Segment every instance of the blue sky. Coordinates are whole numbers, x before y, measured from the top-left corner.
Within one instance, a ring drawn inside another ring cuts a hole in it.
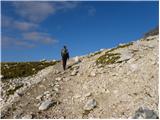
[[[111,48],[116,46],[120,43],[126,43],[130,41],[133,41],[142,37],[144,33],[151,29],[155,28],[158,24],[159,19],[158,6],[158,2],[140,2],[136,1],[132,2],[112,2],[105,1],[97,2],[99,1],[85,2],[52,2],[54,1],[46,2],[35,2],[32,1],[28,2],[1,2],[1,30],[2,34],[1,38],[1,48],[2,52],[1,61],[35,61],[43,59],[43,58],[51,60],[54,59],[60,59],[60,51],[63,45],[67,45],[71,57],[88,54],[88,53],[96,51],[102,48]]]

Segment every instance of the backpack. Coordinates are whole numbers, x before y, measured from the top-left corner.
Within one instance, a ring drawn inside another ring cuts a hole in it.
[[[61,54],[64,58],[65,55],[68,59],[68,50],[66,49],[62,49]]]

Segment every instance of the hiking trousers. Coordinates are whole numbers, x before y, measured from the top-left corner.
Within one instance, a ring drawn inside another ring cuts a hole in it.
[[[67,58],[63,57],[65,58],[62,58],[62,60],[63,70],[67,69],[66,68]]]

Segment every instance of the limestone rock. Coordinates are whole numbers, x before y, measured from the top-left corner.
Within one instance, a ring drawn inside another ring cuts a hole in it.
[[[89,110],[87,111],[91,110],[97,106],[97,103],[95,99],[92,99],[88,100],[83,109],[85,110]]]
[[[46,110],[54,103],[50,100],[45,100],[47,101],[43,101],[39,108],[39,110]]]
[[[93,70],[90,74],[90,76],[95,77],[96,76],[96,72],[94,71]]]
[[[71,76],[75,76],[78,72],[77,70],[73,70],[71,74]]]
[[[74,60],[76,63],[80,62],[80,60],[78,56],[77,55],[74,59]]]
[[[88,97],[92,95],[90,92],[89,92],[87,93],[83,96]]]
[[[141,107],[135,112],[135,116],[134,114],[133,119],[158,119],[159,117],[156,112],[147,108],[143,108]]]
[[[23,119],[32,119],[32,115],[26,115],[21,118]]]
[[[57,77],[55,80],[59,81],[63,79],[62,77]]]

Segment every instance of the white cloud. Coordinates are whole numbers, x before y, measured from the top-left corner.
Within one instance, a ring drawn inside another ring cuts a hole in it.
[[[5,46],[5,48],[12,47],[20,47],[31,48],[35,47],[39,44],[41,43],[45,45],[47,45],[54,44],[58,42],[58,40],[57,40],[52,37],[47,33],[39,32],[28,32],[26,33],[27,32],[23,33],[21,37],[17,38],[18,37],[12,36],[2,35],[2,39],[1,40],[3,49]]]
[[[19,33],[19,32],[21,33],[15,36],[8,36],[3,35],[2,38],[2,46],[17,46],[31,48],[37,46],[37,44],[42,43],[45,45],[54,44],[58,42],[59,41],[54,38],[48,33],[40,32],[35,32],[39,29],[36,28],[40,28],[40,22],[44,21],[48,16],[53,15],[59,11],[66,11],[69,9],[74,9],[80,3],[78,2],[56,1],[57,2],[52,1],[48,2],[42,1],[12,1],[14,2],[10,2],[13,6],[14,7],[13,11],[15,15],[17,15],[17,18],[15,18],[15,16],[9,16],[6,14],[2,15],[1,18],[2,29],[3,31],[6,30],[7,34],[8,35],[13,35],[15,31],[16,32]],[[34,32],[29,32],[31,31],[36,31]],[[61,29],[61,27],[57,28],[60,29]]]
[[[19,46],[20,47],[31,48],[35,47],[35,45],[27,42],[23,40],[20,40],[16,38],[9,36],[2,36],[2,42],[1,40],[2,44],[2,47],[5,48],[11,47],[15,47]]]
[[[20,30],[25,31],[37,28],[39,26],[37,24],[26,22],[15,21],[14,23],[14,27]]]
[[[24,41],[16,41],[15,44],[16,45],[23,47],[31,48],[35,47],[35,45]]]
[[[30,21],[35,22],[40,22],[42,21],[51,14],[55,12],[55,10],[52,5],[47,2],[40,2],[26,1],[28,2],[22,1],[24,2],[14,2],[13,4],[16,8],[16,13],[22,17]]]
[[[10,17],[2,15],[2,24],[1,22],[2,26],[3,27],[8,29],[12,29],[12,28],[17,30],[24,31],[30,30],[34,29],[38,27],[38,25],[33,23],[22,21],[18,21]]]
[[[50,36],[48,33],[38,32],[29,32],[27,33],[23,33],[23,39],[35,42],[40,42],[46,44],[57,43],[58,41]]]
[[[34,1],[22,1],[24,2],[20,1],[22,2],[13,2],[13,7],[14,5],[16,9],[15,10],[17,14],[23,18],[32,22],[41,22],[47,18],[49,16],[55,14],[58,10],[62,10],[71,9],[76,7],[78,2],[67,2],[61,1],[57,2],[51,1],[46,2],[44,1],[36,1],[38,2]]]

